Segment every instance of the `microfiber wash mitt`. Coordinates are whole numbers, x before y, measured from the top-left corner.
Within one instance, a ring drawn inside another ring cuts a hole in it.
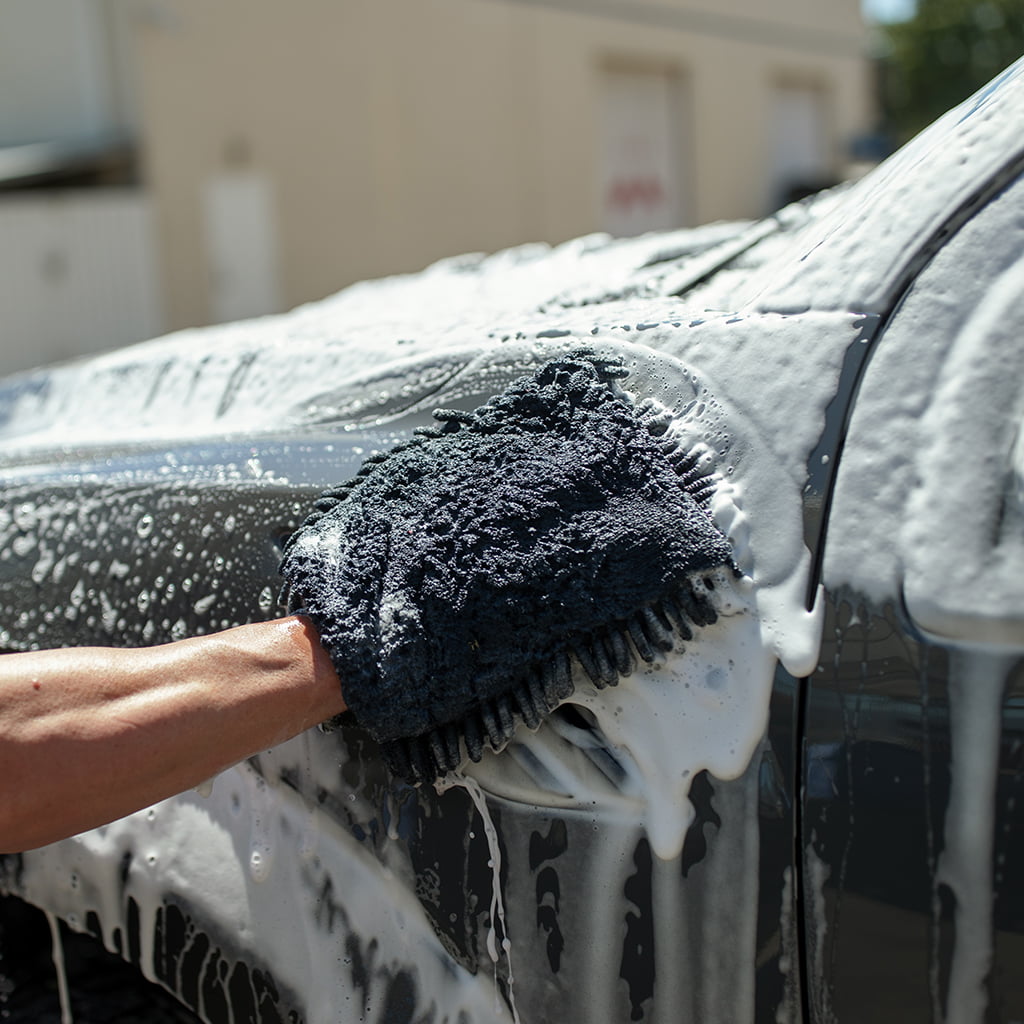
[[[715,484],[694,453],[679,450],[664,411],[634,400],[617,382],[628,373],[619,363],[578,352],[519,381],[472,413],[437,411],[438,425],[364,464],[355,479],[325,494],[286,546],[282,569],[286,605],[311,616],[339,674],[352,715],[378,740],[391,771],[412,782],[434,779],[457,767],[465,755],[479,761],[485,742],[499,751],[512,735],[518,717],[532,728],[573,691],[571,663],[574,658],[597,686],[613,684],[634,668],[633,651],[648,661],[715,619],[705,574],[732,561],[729,546],[710,518],[708,504]]]

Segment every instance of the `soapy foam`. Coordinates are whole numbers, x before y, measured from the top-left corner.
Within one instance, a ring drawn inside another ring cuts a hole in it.
[[[763,581],[758,578],[764,560],[753,558],[758,546],[739,544],[741,567],[748,571],[742,579],[716,584],[722,599],[723,619],[718,625],[702,630],[680,658],[681,664],[690,663],[691,688],[695,682],[704,691],[705,705],[699,711],[708,719],[704,737],[705,748],[724,756],[723,749],[732,749],[727,764],[715,762],[717,771],[729,779],[742,772],[763,731],[774,660],[780,656],[798,671],[816,632],[815,618],[804,612],[801,583],[771,577]],[[160,862],[152,866],[153,878],[174,876],[173,889],[187,892],[188,883],[181,881],[206,871],[213,880],[218,893],[204,892],[197,900],[210,906],[216,918],[237,919],[236,908],[254,899],[254,894],[273,888],[251,873],[254,835],[263,850],[266,842],[253,832],[257,815],[261,822],[256,831],[263,829],[262,809],[257,807],[259,787],[243,774],[244,785],[239,793],[243,809],[232,817],[225,813],[225,792],[218,793],[223,780],[218,780],[206,812],[209,820],[195,828],[178,828],[161,808],[153,841],[160,849]],[[549,763],[565,775],[563,807],[586,805],[590,790],[597,820],[620,820],[624,826],[623,837],[628,837],[627,823],[639,820],[650,833],[661,857],[673,857],[681,847],[692,812],[686,797],[690,784],[658,777],[658,765],[649,766],[650,778],[635,764],[634,747],[643,763],[645,747],[642,729],[629,730],[619,723],[623,738],[631,743],[624,760],[630,763],[630,799],[626,799],[588,769],[583,791],[578,787],[578,773],[566,772],[561,760],[568,745],[563,735]],[[623,866],[622,851],[632,849],[632,840],[623,838],[621,847],[612,843],[607,860],[595,865],[597,892],[607,894],[607,899],[590,899],[594,915],[604,915],[600,927],[591,931],[594,938],[590,950],[596,977],[608,976],[615,948],[600,937],[616,934],[619,927],[617,903],[612,893]],[[749,535],[749,525],[741,505],[747,503],[743,474],[732,479],[713,509],[720,527],[733,541]],[[624,694],[632,703],[660,717],[660,711],[644,693],[638,676],[602,693],[606,705],[590,712],[607,723],[609,730],[617,726],[612,703]],[[154,920],[160,902],[156,893],[145,895],[144,879],[133,876],[132,892],[141,909],[145,964],[152,961],[152,930],[145,924]],[[210,873],[210,857],[223,866],[237,861],[246,868],[246,879],[237,879],[237,887],[216,885],[216,872]],[[731,658],[738,667],[754,646],[760,651],[753,663],[756,669],[746,684],[736,673],[715,674]],[[208,830],[212,821],[234,821],[229,830],[234,837],[218,855],[216,843],[209,843]],[[608,1020],[609,1005],[599,986],[592,986],[592,1021]],[[261,915],[288,916],[283,908],[270,909],[257,900],[251,923],[240,928],[241,936],[255,930]],[[457,1005],[462,997],[452,994],[447,984],[435,981],[425,986],[425,992],[447,994],[435,996],[444,1006]],[[271,961],[293,965],[296,951],[315,939],[308,937],[281,948]],[[123,906],[114,898],[100,915],[105,927],[113,928],[123,915]],[[175,867],[175,848],[180,840],[193,844],[192,866]],[[666,689],[665,677],[673,672],[669,658],[660,669],[640,669],[656,686]],[[311,805],[304,805],[288,843],[310,831]],[[321,857],[329,853],[333,861],[339,848],[337,838],[318,835],[315,840]],[[671,949],[674,929],[664,920],[659,925],[661,958],[668,957],[666,946]],[[95,863],[119,863],[125,848],[96,853]],[[673,746],[681,777],[685,752],[680,744],[672,745],[664,731],[660,737],[666,747]],[[281,873],[277,858],[271,858],[274,868],[261,876],[271,881]],[[337,787],[336,772],[319,773],[330,787]],[[700,757],[693,758],[689,768],[690,778],[700,769]],[[257,795],[250,810],[244,793],[248,787]],[[396,900],[396,889],[392,883],[383,899]],[[402,913],[423,916],[414,903]],[[491,1004],[480,1019],[489,1020],[496,1014]],[[297,859],[315,866],[315,853]],[[539,757],[548,753],[541,740],[537,739]],[[589,697],[596,709],[601,697],[595,692]],[[133,831],[129,821],[123,834],[127,842]],[[379,935],[378,923],[362,934]],[[271,800],[275,809],[281,806],[280,793]],[[501,790],[502,782],[494,786],[484,783],[488,791]],[[260,949],[265,950],[270,940],[261,936]],[[497,774],[508,773],[508,760]],[[309,776],[310,768],[304,765],[300,771]],[[413,961],[420,964],[423,958],[417,954]],[[587,682],[577,679],[581,691]],[[172,834],[176,839],[169,845],[167,841]],[[308,992],[317,986],[303,985]],[[532,786],[528,799],[536,794]],[[612,977],[618,968],[611,965]],[[672,711],[681,710],[677,702]],[[729,745],[722,749],[723,738]],[[96,874],[95,868],[85,874]],[[108,934],[108,945],[114,938]]]
[[[952,753],[950,798],[947,810],[944,847],[936,871],[936,884],[949,886],[955,898],[955,936],[946,1001],[948,1021],[982,1021],[988,1004],[987,980],[993,955],[993,853],[995,838],[995,796],[999,762],[1003,694],[1008,673],[1015,660],[1015,656],[959,649],[950,656],[950,720]]]
[[[508,1004],[512,1013],[514,1024],[520,1024],[520,1018],[516,1007],[512,958],[512,944],[505,912],[504,897],[501,882],[501,851],[497,832],[482,789],[475,780],[458,772],[451,772],[443,779],[435,781],[435,789],[440,794],[452,788],[463,788],[470,798],[482,822],[489,855],[488,865],[491,869],[491,890],[489,919],[486,946],[491,962],[497,967],[501,955],[505,957],[508,999]],[[499,1000],[498,974],[495,970],[495,1000]],[[499,955],[497,938],[500,925],[502,953]]]
[[[803,865],[805,877],[804,888],[805,895],[804,908],[805,925],[808,943],[807,947],[809,994],[813,1016],[825,1024],[836,1024],[832,1001],[831,973],[829,969],[826,956],[828,929],[828,917],[825,890],[830,874],[829,866],[815,852],[813,835],[811,840],[805,847],[803,853]]]
[[[669,434],[683,450],[701,452],[709,469],[718,471],[710,513],[729,543],[741,578],[723,571],[712,575],[719,623],[699,629],[693,641],[677,643],[675,652],[648,665],[643,663],[613,689],[597,690],[576,667],[574,673],[575,692],[565,703],[585,709],[599,738],[597,745],[613,759],[607,768],[624,776],[609,787],[606,772],[593,768],[600,751],[583,762],[576,753],[593,742],[557,717],[533,735],[521,727],[507,752],[524,771],[515,774],[489,756],[468,771],[490,792],[515,800],[558,806],[594,802],[604,807],[628,805],[642,820],[657,856],[670,860],[679,856],[693,812],[687,796],[693,777],[704,768],[722,780],[737,778],[745,769],[763,735],[776,662],[798,678],[811,672],[818,659],[823,611],[820,591],[810,611],[804,607],[810,556],[802,544],[791,542],[786,562],[765,538],[767,526],[752,517],[746,506],[760,509],[769,493],[771,513],[764,516],[777,538],[791,530],[794,517],[785,517],[779,478],[784,473],[774,452],[758,451],[756,462],[735,446],[721,424],[731,423],[729,430],[753,431],[733,409],[726,414],[705,378],[630,348],[632,376],[626,381],[650,400],[650,390],[657,389],[662,409],[673,417]]]
[[[777,1008],[775,1018],[776,1024],[790,1024],[799,1019],[800,997],[799,987],[800,975],[800,948],[794,912],[795,907],[794,874],[792,865],[787,865],[783,871],[783,879],[779,933],[780,939],[779,969],[784,977],[783,995]]]
[[[804,608],[808,562],[801,541],[799,490],[806,450],[816,440],[816,415],[832,395],[836,346],[822,343],[830,330],[847,336],[849,317],[801,325],[776,318],[738,322],[719,320],[691,330],[681,328],[674,301],[645,301],[620,313],[661,319],[662,324],[644,333],[644,341],[685,354],[692,346],[694,362],[719,360],[715,377],[732,381],[732,392],[742,392],[768,355],[781,344],[781,335],[806,335],[807,344],[796,345],[789,370],[766,382],[763,407],[741,411],[731,402],[718,403],[719,383],[688,373],[684,380],[677,360],[657,358],[640,346],[627,346],[612,314],[598,313],[598,343],[635,361],[636,380],[647,379],[641,393],[678,392],[680,400],[665,401],[674,410],[685,410],[687,437],[708,446],[709,456],[728,479],[713,510],[718,526],[728,534],[744,577],[727,585],[738,601],[718,626],[702,630],[680,658],[703,694],[703,705],[689,717],[706,717],[704,748],[719,756],[693,756],[688,766],[691,778],[705,759],[743,788],[757,777],[748,762],[762,736],[775,659],[797,673],[807,665],[816,642],[818,619]],[[275,758],[288,763],[305,795],[299,800],[281,786],[272,790],[273,818],[268,841],[272,849],[293,849],[297,841],[307,851],[300,857],[270,856],[265,882],[250,873],[255,807],[251,805],[244,765],[220,778],[207,802],[185,796],[160,807],[149,844],[160,852],[157,863],[142,870],[143,857],[133,863],[129,889],[140,910],[144,970],[153,957],[152,929],[164,890],[180,893],[239,936],[238,948],[258,948],[264,961],[280,966],[289,988],[308,994],[307,1018],[329,1020],[331,991],[314,978],[327,976],[346,955],[337,938],[325,938],[318,922],[342,913],[327,897],[312,911],[303,895],[314,878],[323,891],[334,878],[345,879],[343,903],[352,931],[368,950],[375,941],[376,964],[413,964],[422,1005],[437,1004],[454,1017],[463,1008],[471,1020],[491,1021],[496,1017],[489,971],[470,981],[461,972],[453,980],[439,965],[451,966],[415,898],[401,838],[382,847],[352,841],[344,813],[319,809],[317,830],[309,827],[319,791],[355,798],[355,807],[364,806],[363,785],[372,774],[349,763],[341,788],[332,744],[316,734],[275,751]],[[646,763],[642,731],[617,723],[613,703],[622,696],[659,719],[662,711],[639,691],[640,674],[667,693],[673,715],[681,710],[664,678],[674,673],[672,656],[658,669],[648,669],[603,692],[604,706],[580,706],[579,712],[592,714],[599,730],[619,728],[632,747],[617,749],[602,741],[588,753],[575,744],[584,737],[552,725],[504,755],[497,783],[472,769],[493,801],[518,780],[528,801],[539,789],[517,760],[533,751],[559,781],[542,798],[571,814],[590,807],[602,841],[588,857],[588,879],[573,907],[565,906],[566,925],[585,919],[588,943],[565,953],[565,969],[578,979],[617,979],[622,906],[621,883],[637,841],[635,827],[646,831],[658,846],[657,860],[668,873],[681,846],[691,814],[688,782],[658,776],[657,766]],[[61,844],[56,852],[33,855],[25,873],[24,891],[75,915],[98,905],[109,945],[125,911],[115,869],[140,833],[137,818],[83,838],[89,849]],[[739,941],[744,949],[753,942],[757,906],[748,888],[756,883],[756,842],[750,846],[749,830],[756,827],[756,806],[745,800],[729,811],[744,818],[737,834],[709,845],[707,863],[722,861],[715,891],[719,908],[742,899],[725,932],[714,939],[714,924],[707,923],[707,935],[664,919],[656,923],[660,977],[654,999],[660,1016],[671,1021],[672,1008],[659,995],[675,950],[683,948],[683,931],[692,930],[692,948],[714,948],[725,963],[725,950]],[[421,366],[410,361],[406,377],[427,382],[407,402],[449,406],[452,394],[479,395],[479,382],[492,379],[499,384],[591,336],[594,311],[574,311],[575,333],[564,345],[500,346],[493,355],[482,356],[480,345]],[[718,961],[710,957],[706,969],[690,973],[691,989],[714,988],[713,1005],[737,1007],[732,1019],[744,1019],[752,978],[711,987],[708,977]],[[66,856],[76,861],[83,874],[100,879],[101,896],[90,902],[55,898],[50,882],[61,875]],[[617,1003],[603,982],[577,985],[579,1001],[593,1022],[618,1021]],[[335,410],[385,408],[389,384],[375,391],[356,379]],[[255,402],[246,417],[234,417],[248,402],[240,398],[222,424],[225,430],[259,429],[261,411],[274,403]],[[626,764],[627,795],[594,765],[605,746]],[[717,674],[733,655],[750,656],[752,646],[757,648],[749,681],[744,686],[736,670]],[[167,463],[166,486],[193,478],[195,467]],[[529,909],[514,904],[503,908],[513,923],[525,921],[522,934],[530,934]],[[153,436],[174,431],[161,423],[154,407],[140,430]],[[725,356],[735,333],[764,348]],[[751,447],[775,421],[787,428],[764,449]],[[249,480],[244,457],[222,480]],[[431,391],[454,368],[462,372],[446,390]],[[743,847],[745,860],[733,864],[722,847]],[[260,920],[284,922],[272,935],[258,928]],[[153,522],[146,544],[159,539],[161,523],[156,515]],[[374,821],[377,810],[364,809],[356,819],[361,825]],[[676,751],[673,760],[681,780],[686,756]],[[264,758],[260,773],[268,777],[276,759]],[[287,487],[285,474],[266,482],[261,471],[260,482]],[[658,890],[674,900],[673,896],[665,873]],[[726,435],[726,421],[734,435],[747,438],[746,447]],[[356,992],[343,978],[333,992]],[[404,436],[396,427],[393,439],[376,442],[383,448]],[[101,421],[103,432],[115,429],[116,417]],[[150,610],[159,594],[155,588],[139,586],[149,592]],[[520,986],[519,1004],[536,998]],[[248,375],[244,387],[257,386],[259,374]],[[132,528],[153,508],[139,508]],[[726,802],[731,784],[722,786],[717,798]],[[197,416],[188,429],[208,430]],[[743,872],[745,888],[729,881]],[[231,810],[230,794],[238,795],[239,809]],[[809,385],[795,390],[790,385],[798,378]],[[191,599],[197,601],[217,588],[208,588]],[[315,747],[312,768],[303,759]],[[765,411],[782,402],[783,413]],[[54,437],[67,429],[54,422]],[[212,615],[216,604],[195,614]],[[670,745],[664,730],[658,742]],[[180,403],[171,421],[180,420]],[[679,897],[689,899],[685,885]]]
[[[717,574],[715,596],[720,593],[719,622],[701,629],[696,642],[689,642],[663,663],[643,664],[609,693],[583,684],[567,702],[587,709],[627,774],[619,787],[623,794],[641,802],[646,830],[656,856],[669,861],[678,857],[694,812],[687,797],[694,775],[704,767],[721,779],[736,778],[744,770],[762,734],[774,658],[764,653],[746,580],[730,581],[725,573]]]
[[[575,692],[565,703],[585,710],[595,729],[590,738],[558,715],[534,733],[521,727],[507,751],[466,769],[489,792],[520,802],[554,806],[598,805],[641,820],[658,858],[673,861],[680,853],[694,812],[687,796],[694,777],[704,768],[723,781],[741,776],[762,739],[776,663],[782,653],[789,668],[802,669],[814,652],[822,610],[792,612],[793,594],[770,589],[760,592],[752,580],[720,571],[712,576],[719,622],[698,629],[693,641],[679,642],[675,651],[649,665],[643,662],[615,687],[597,690],[577,667],[574,671]],[[597,748],[592,757],[582,759],[579,753],[588,743]],[[603,772],[599,766],[602,752],[615,762]],[[510,771],[503,758],[513,758],[520,771]],[[608,772],[622,776],[609,783]],[[544,768],[540,778],[534,766]]]
[[[124,940],[125,900],[130,898],[138,912],[139,966],[149,980],[167,983],[157,972],[156,926],[171,889],[174,904],[197,909],[188,943],[193,946],[205,932],[210,941],[206,961],[233,960],[232,947],[218,942],[219,931],[226,928],[244,948],[258,949],[259,959],[250,964],[274,977],[285,1008],[302,1008],[305,1020],[335,1020],[339,993],[385,1005],[396,978],[408,978],[424,1007],[435,1001],[456,1019],[462,1012],[470,1022],[512,1019],[506,1011],[496,1009],[488,975],[473,976],[446,959],[416,898],[399,858],[392,866],[381,863],[320,809],[316,851],[304,856],[277,856],[277,850],[292,850],[309,821],[310,805],[285,787],[266,787],[275,794],[268,819],[253,767],[246,762],[220,775],[210,797],[202,798],[191,792],[71,840],[41,849],[27,866],[21,888],[27,900],[55,903],[53,912],[81,930],[88,910],[96,912],[102,925],[104,946],[113,951]],[[310,758],[314,779],[336,777],[336,758],[328,750],[310,748],[308,733],[262,757],[265,771],[279,757],[287,764]],[[262,879],[250,871],[251,840],[257,820],[260,850],[269,851]],[[86,881],[75,887],[54,883],[73,876]],[[372,813],[360,799],[354,806],[360,815]],[[160,857],[151,865],[146,853],[158,848]],[[176,987],[181,991],[181,959]]]
[[[53,913],[46,911],[45,915],[50,928],[52,947],[52,956],[57,982],[61,1014],[61,1024],[74,1024],[63,949],[63,943],[60,933],[59,922]]]
[[[17,437],[19,428],[37,429],[39,443],[63,444],[69,438],[169,437],[178,443],[184,430],[202,437],[212,431],[235,430],[252,434],[281,419],[281,406],[290,404],[287,422],[299,422],[305,414],[341,420],[374,408],[373,402],[416,401],[412,378],[426,382],[419,395],[432,393],[438,382],[456,376],[480,351],[479,338],[501,320],[508,320],[513,332],[551,323],[551,312],[532,318],[522,313],[550,297],[553,276],[564,293],[588,289],[591,296],[601,295],[591,282],[605,273],[619,281],[629,274],[636,285],[642,286],[653,272],[637,270],[664,241],[655,239],[615,245],[581,239],[542,259],[536,250],[503,254],[472,264],[476,269],[439,266],[419,279],[356,286],[341,296],[293,316],[226,328],[159,342],[79,368],[69,368],[46,378],[47,387],[29,388],[13,400],[8,432]],[[734,504],[750,519],[743,537],[735,528],[726,526],[739,564],[750,583],[756,608],[746,618],[757,618],[764,659],[774,654],[796,676],[812,670],[817,619],[804,611],[804,585],[808,567],[797,537],[800,529],[799,496],[806,453],[811,449],[805,432],[817,432],[822,408],[833,392],[837,366],[833,331],[839,319],[805,317],[783,323],[783,318],[748,318],[749,332],[742,323],[706,324],[680,331],[666,326],[644,333],[649,344],[664,347],[713,372],[725,389],[715,388],[717,394],[739,396],[756,426],[752,436],[765,440],[767,448],[754,452],[754,469],[741,451],[735,465],[743,487],[737,487]],[[277,912],[284,918],[294,911],[295,891],[284,882],[288,876],[283,856],[274,863],[271,874],[282,895],[279,903],[268,904],[266,894],[275,886],[258,884],[244,870],[237,879],[224,866],[250,849],[251,825],[242,809],[223,834],[213,821],[225,812],[221,804],[205,816],[188,818],[182,808],[191,806],[188,796],[160,809],[151,833],[137,816],[128,823],[26,858],[25,888],[42,905],[56,907],[70,919],[89,907],[100,910],[109,941],[111,922],[120,921],[124,910],[115,894],[121,892],[113,868],[140,836],[161,854],[153,873],[163,872],[166,885],[211,906],[211,917],[234,921],[233,908],[245,905],[249,885],[260,902],[250,925]],[[963,795],[947,817],[951,840],[964,831],[969,777],[986,784],[991,766],[981,765],[991,749],[971,741],[982,733],[990,736],[995,700],[986,672],[972,673],[983,682],[977,694],[963,685],[953,699],[967,709],[963,724],[954,723],[957,773],[964,777],[953,785]],[[577,978],[600,979],[616,976],[611,954],[600,944],[619,924],[611,888],[633,844],[626,838],[598,847],[592,866],[598,898],[591,900],[593,920],[602,922],[590,951],[592,957]],[[829,582],[849,582],[863,576],[867,592],[887,575],[873,571],[877,552],[890,553],[885,538],[900,534],[881,518],[881,537],[864,530],[860,508],[862,495],[870,495],[878,508],[888,501],[877,501],[877,472],[867,474],[873,485],[853,495],[851,523],[841,522],[834,536],[863,534],[863,551],[853,545],[834,546],[832,564],[849,572],[833,571]],[[888,249],[902,259],[918,250],[906,240],[915,236],[902,229],[906,217],[931,215],[919,202],[907,202],[905,193],[886,193],[880,182],[898,176],[921,152],[917,149],[861,190],[876,208],[878,223],[891,221],[900,229],[889,233]],[[301,861],[311,867],[320,856],[340,874],[349,867],[350,843],[329,823],[322,834],[308,823],[324,819],[311,795],[296,813],[285,793],[274,792],[274,809],[291,818],[311,837]],[[669,838],[680,831],[680,813],[663,787],[642,785],[647,803],[666,803],[654,813],[640,801],[611,806],[618,793],[604,778],[590,775],[586,783],[605,809],[622,810],[629,820],[640,805],[643,820],[664,817],[671,825],[660,830],[665,851],[675,848]],[[955,206],[971,194],[986,174],[978,153],[1003,162],[1005,147],[972,145],[932,146],[930,156],[946,154],[946,163],[957,162],[956,176],[950,177],[944,165],[940,177],[949,179]],[[573,767],[585,757],[578,751],[570,757],[565,745],[542,745],[539,740],[533,749],[548,768],[548,778],[556,780],[555,791],[547,795],[552,807],[575,808]],[[414,339],[404,355],[425,355],[447,345],[453,355],[448,359],[438,357],[424,374],[395,367],[391,384],[382,379],[371,386],[359,377],[359,368],[395,358],[396,351],[385,348],[395,339]],[[863,260],[860,234],[849,230],[854,226],[842,204],[835,204],[837,220],[826,220],[815,234],[837,244],[848,242],[852,251],[847,265],[888,283],[891,263]],[[851,298],[847,278],[826,258],[808,279],[804,262],[793,262],[800,275],[795,284],[783,279],[788,291],[799,290],[797,298],[781,304],[787,308],[798,306],[810,293],[820,297],[824,285],[837,295],[836,304],[845,307]],[[971,874],[975,862],[966,853],[953,855],[957,842],[952,841],[942,859],[947,881],[957,889],[958,906],[967,894],[977,892],[981,906],[990,896],[982,878]],[[633,312],[625,301],[610,309],[598,307],[590,314],[563,318],[567,328],[586,336],[594,323],[601,338],[621,338],[622,325]],[[292,946],[276,945],[272,935],[261,940],[280,963],[293,966],[311,951],[316,960],[321,945],[331,945],[331,955],[339,950],[336,944],[311,941],[307,950],[302,929],[286,928]],[[981,968],[959,941],[954,955],[958,1002],[975,1000]],[[819,936],[824,934],[824,867],[808,847],[806,854],[811,875],[810,901]],[[35,577],[52,578],[70,568],[60,551],[42,542],[29,572]],[[603,986],[583,984],[579,1004],[589,1010],[580,1019],[598,1022],[611,1018]],[[677,301],[654,298],[635,304],[638,318],[687,321]],[[74,900],[60,889],[69,863],[82,869],[83,877],[95,879],[93,903],[80,894]],[[155,893],[146,894],[143,873],[132,867],[131,892],[141,901],[144,936],[157,904]],[[325,394],[315,409],[309,409],[310,379],[318,390],[322,382],[340,374],[353,374],[335,393]],[[389,888],[374,891],[383,906],[402,899],[401,884],[395,885],[392,864],[371,867],[387,874]],[[916,450],[915,442],[890,444],[892,479],[905,480],[898,454]],[[302,767],[305,777],[337,790],[337,771]],[[446,1009],[465,1005],[439,982],[427,991],[438,994],[436,1003]],[[206,844],[188,860],[176,864],[175,847],[179,834],[185,842]],[[899,416],[874,416],[869,387],[862,397],[865,420],[898,425]],[[14,537],[14,544],[29,552],[36,529],[27,514],[21,517],[25,535]],[[275,346],[283,335],[288,337],[277,354],[263,354],[254,362],[251,354],[270,338]],[[76,587],[62,611],[70,619],[77,615],[83,596]],[[382,935],[394,921],[383,923],[367,917],[364,934]],[[984,926],[984,921],[967,917],[956,927],[970,933]],[[423,963],[435,954],[437,947],[425,943],[416,958]],[[109,598],[101,612],[117,626],[114,601]],[[126,399],[126,395],[155,397],[144,409]],[[484,1001],[475,1004],[482,1020],[489,1020],[493,1008]],[[505,767],[520,764],[515,747],[506,756]],[[228,785],[246,791],[233,772],[224,777]],[[361,875],[357,874],[350,898],[358,904]],[[890,502],[895,516],[904,518],[902,501]],[[972,132],[984,119],[975,117],[961,131]],[[219,889],[222,869],[235,884]],[[300,362],[311,370],[307,375],[289,372]],[[509,268],[515,270],[517,285],[507,288]],[[331,967],[329,955],[315,961],[325,971]],[[727,981],[737,968],[735,959],[721,977]],[[738,891],[723,897],[730,906],[741,898]],[[1006,118],[1005,133],[1016,132],[1016,121]],[[402,903],[415,921],[415,902]],[[866,459],[878,458],[878,450],[864,448]],[[708,855],[715,858],[724,843],[716,842]],[[772,380],[763,380],[765,365],[772,368]],[[306,926],[315,939],[322,938],[307,920]],[[863,237],[880,235],[871,224]],[[768,448],[782,456],[777,464],[769,455]],[[946,315],[934,300],[942,296],[930,295],[927,300]],[[710,286],[722,293],[717,274]],[[294,840],[294,834],[279,837],[286,844]],[[346,326],[341,332],[332,326],[332,320]],[[268,611],[271,603],[260,600],[261,610]],[[209,358],[209,372],[198,373]],[[957,271],[963,277],[963,262],[958,260]],[[335,342],[341,334],[354,341]],[[430,330],[432,320],[445,327]],[[907,175],[908,186],[913,186],[915,175]],[[357,847],[354,852],[357,862],[363,851]],[[814,977],[824,977],[822,964]],[[605,691],[613,701],[617,690]],[[502,272],[488,277],[488,268]],[[875,203],[889,195],[890,203]],[[829,254],[828,244],[818,254]],[[399,883],[409,883],[399,872]],[[893,596],[892,587],[881,596]],[[567,269],[574,279],[564,280]],[[739,418],[731,408],[734,425]],[[932,361],[916,360],[923,367]],[[684,942],[676,947],[687,953]],[[778,500],[789,504],[780,510]],[[727,1019],[744,1019],[740,1013]]]

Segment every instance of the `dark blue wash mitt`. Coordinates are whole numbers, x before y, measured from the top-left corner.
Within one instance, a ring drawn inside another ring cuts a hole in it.
[[[690,453],[677,450],[664,417],[637,403],[616,384],[627,373],[619,364],[581,353],[546,366],[471,413],[438,411],[439,426],[365,463],[354,480],[326,494],[287,545],[282,567],[288,607],[311,616],[335,665],[354,719],[378,740],[391,771],[412,782],[436,778],[461,763],[460,739],[472,759],[479,760],[484,742],[499,750],[511,737],[518,717],[533,727],[572,691],[571,658],[575,658],[598,687],[614,683],[633,668],[633,650],[648,661],[716,616],[699,575],[731,562],[729,545],[713,524],[706,506],[715,485]]]

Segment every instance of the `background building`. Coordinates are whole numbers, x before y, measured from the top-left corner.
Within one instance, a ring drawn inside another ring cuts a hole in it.
[[[843,177],[853,139],[873,125],[866,31],[853,0],[442,0],[7,0],[0,8],[0,146],[0,276],[0,369],[11,369],[134,340],[168,329],[270,312],[323,296],[357,279],[417,269],[443,256],[540,240],[554,243],[596,230],[621,234],[765,214],[789,198]]]

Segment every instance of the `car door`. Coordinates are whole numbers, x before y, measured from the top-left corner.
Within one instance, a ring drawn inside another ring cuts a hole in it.
[[[1024,833],[1024,498],[1021,430],[1024,418],[1024,179],[1001,181],[943,241],[900,297],[866,362],[846,432],[825,534],[823,568],[827,606],[822,657],[803,694],[804,737],[799,832],[807,1007],[811,1021],[1012,1021],[1024,1017],[1024,876],[1019,869]]]

